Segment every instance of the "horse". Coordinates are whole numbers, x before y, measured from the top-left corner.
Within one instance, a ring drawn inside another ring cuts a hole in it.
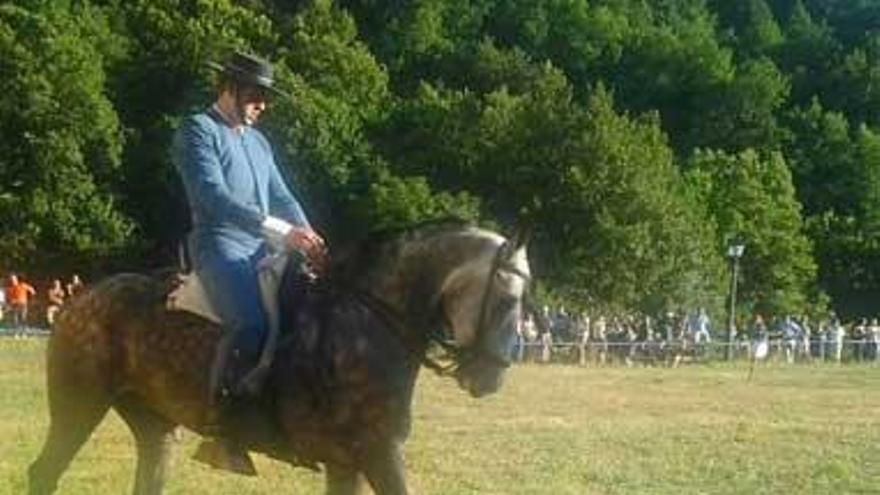
[[[228,434],[251,452],[263,453],[296,466],[324,467],[326,494],[355,495],[368,486],[378,495],[407,494],[403,447],[410,430],[411,401],[419,371],[423,364],[453,378],[473,398],[497,392],[509,367],[530,273],[523,235],[509,240],[496,233],[457,221],[414,226],[391,234],[373,236],[333,262],[326,277],[307,284],[285,272],[279,291],[283,328],[269,375],[258,398],[241,414],[244,419]],[[73,456],[112,407],[130,428],[137,445],[134,495],[160,495],[168,470],[175,429],[180,425],[204,436],[216,411],[208,396],[209,365],[222,330],[217,324],[189,313],[167,309],[168,285],[163,279],[140,274],[124,273],[108,277],[72,301],[59,316],[47,347],[47,389],[50,424],[43,449],[28,470],[30,495],[52,494]],[[448,362],[442,364],[433,357],[438,344],[447,349]]]

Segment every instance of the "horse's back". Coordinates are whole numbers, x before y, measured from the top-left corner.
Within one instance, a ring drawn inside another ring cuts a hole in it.
[[[142,396],[147,388],[155,389],[156,380],[176,377],[188,388],[201,387],[202,375],[192,370],[205,370],[216,338],[216,329],[211,323],[189,314],[168,311],[164,303],[169,288],[161,280],[144,275],[124,273],[103,280],[79,295],[66,306],[56,322],[49,344],[48,358],[49,386],[61,386],[67,383],[94,384],[113,392],[122,389],[139,389]]]
[[[49,365],[53,363],[55,356],[88,353],[88,362],[110,358],[112,336],[119,323],[131,320],[135,312],[148,311],[149,301],[156,293],[157,283],[148,277],[136,274],[119,274],[103,280],[69,300],[59,315],[53,327],[49,343]],[[87,357],[80,354],[80,359]]]
[[[104,279],[67,302],[56,321],[50,339],[50,349],[59,348],[106,348],[111,335],[122,323],[142,317],[145,312],[152,311],[160,296],[159,285],[155,280],[143,275],[124,273]]]

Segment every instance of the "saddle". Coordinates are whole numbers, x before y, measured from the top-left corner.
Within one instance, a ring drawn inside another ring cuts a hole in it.
[[[289,259],[288,254],[272,254],[263,259],[258,266],[258,278],[262,303],[267,319],[267,337],[257,363],[242,379],[242,387],[251,392],[256,392],[269,370],[277,347],[281,327],[280,306],[278,296],[279,290]],[[182,311],[191,313],[218,324],[222,324],[222,320],[208,298],[201,280],[195,271],[178,274],[180,285],[169,293],[166,300],[166,309],[173,311]]]
[[[296,294],[284,294],[286,299],[296,295],[299,300],[300,287],[313,284],[314,276],[288,264],[296,265],[296,260],[285,254],[268,255],[258,266],[258,277],[262,303],[267,317],[268,331],[266,340],[256,365],[241,378],[239,386],[252,397],[256,397],[272,367],[275,354],[278,349],[283,326],[289,325],[290,321],[282,321],[282,311],[290,311],[289,304],[298,305],[298,301],[281,301],[282,284],[287,276],[293,275],[304,284],[294,284]],[[267,454],[280,460],[314,470],[318,469],[314,461],[287,452],[274,446],[278,435],[271,425],[259,403],[237,404],[235,413],[229,412],[232,430],[251,430],[253,437],[261,439],[257,442],[268,447]],[[179,285],[167,294],[166,305],[167,310],[188,312],[222,325],[222,320],[208,298],[202,282],[195,271],[178,274]],[[193,458],[217,468],[245,475],[255,475],[256,470],[248,454],[236,451],[230,452],[223,442],[215,439],[202,443]],[[255,425],[263,424],[263,428],[254,433]]]

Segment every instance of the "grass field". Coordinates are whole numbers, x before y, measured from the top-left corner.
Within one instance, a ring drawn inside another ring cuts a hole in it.
[[[626,368],[588,368],[528,365],[512,368],[501,394],[481,400],[470,399],[451,382],[423,372],[416,399],[414,431],[406,450],[412,492],[424,494],[802,494],[880,493],[880,368],[864,366],[840,367],[771,367],[759,369],[749,384],[745,367],[689,367],[677,369]],[[40,449],[47,421],[43,372],[44,341],[1,339],[0,352],[0,494],[25,494],[24,470]],[[167,488],[169,494],[227,494],[322,493],[322,476],[303,470],[295,470],[261,457],[257,459],[261,477],[254,480],[215,472],[188,459],[196,444],[196,437],[184,432]],[[78,456],[60,485],[59,494],[124,494],[130,491],[135,451],[122,421],[110,414]]]

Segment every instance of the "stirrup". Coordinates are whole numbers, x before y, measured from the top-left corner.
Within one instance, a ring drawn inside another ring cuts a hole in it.
[[[244,374],[234,386],[233,391],[234,395],[238,397],[243,397],[251,399],[258,397],[262,391],[264,382],[265,382],[269,371],[269,367],[268,363],[260,362]]]
[[[216,469],[228,471],[247,476],[257,476],[256,468],[247,450],[236,445],[229,440],[220,438],[207,438],[202,440],[195,453],[192,457],[195,460],[209,465]]]

